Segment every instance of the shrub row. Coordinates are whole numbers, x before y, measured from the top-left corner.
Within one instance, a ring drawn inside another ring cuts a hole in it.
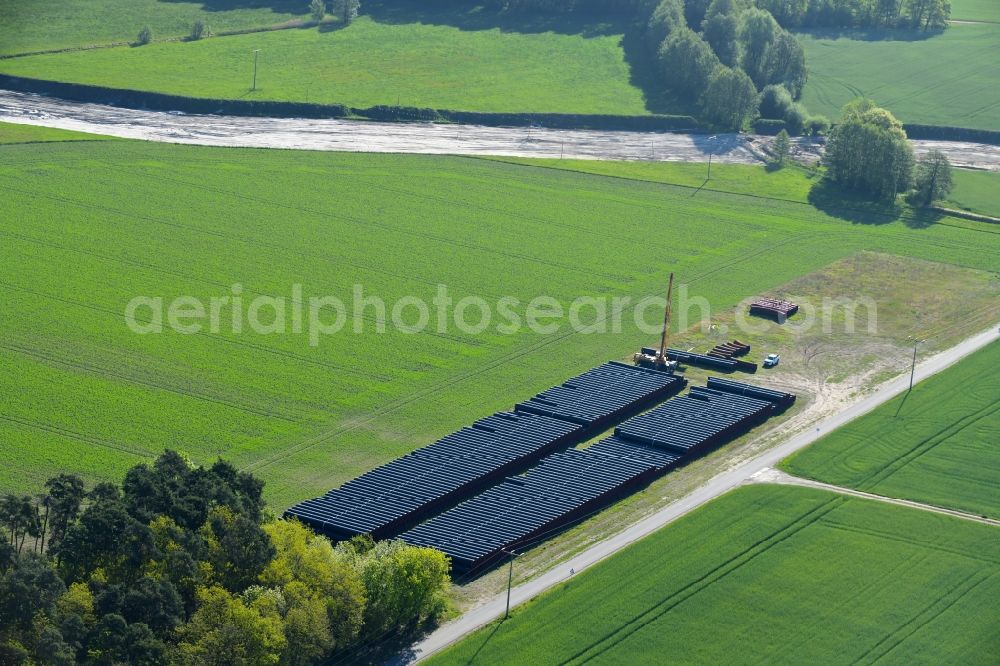
[[[1000,131],[996,130],[975,129],[949,126],[939,126],[916,124],[904,124],[904,129],[910,139],[944,140],[951,141],[965,141],[996,145],[1000,145]]]
[[[698,122],[693,117],[664,115],[632,116],[543,113],[491,113],[388,106],[382,105],[359,109],[340,104],[318,104],[276,101],[227,100],[186,97],[161,93],[112,88],[0,75],[0,88],[50,95],[73,101],[104,104],[127,108],[161,111],[178,111],[197,114],[221,114],[243,116],[330,118],[358,117],[375,121],[448,122],[494,126],[541,126],[564,129],[594,129],[628,131],[671,131],[700,129]]]
[[[782,130],[787,130],[785,121],[781,119],[760,118],[755,121],[753,125],[753,129],[755,133],[765,135],[776,135]]]

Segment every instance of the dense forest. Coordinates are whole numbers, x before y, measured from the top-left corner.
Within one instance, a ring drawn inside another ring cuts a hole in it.
[[[263,482],[220,461],[209,467],[197,467],[175,452],[166,452],[151,464],[132,467],[120,486],[104,482],[88,490],[79,478],[64,474],[49,480],[39,497],[6,496],[0,507],[0,664],[286,664],[298,666],[315,663],[335,652],[378,642],[383,635],[437,618],[445,609],[450,563],[442,553],[397,542],[378,542],[362,537],[335,546],[299,523],[273,518],[262,502]]]

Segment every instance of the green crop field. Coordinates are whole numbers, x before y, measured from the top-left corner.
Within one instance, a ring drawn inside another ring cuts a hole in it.
[[[123,311],[134,296],[226,298],[238,283],[247,302],[260,295],[291,297],[292,286],[301,283],[304,297],[334,295],[350,303],[354,286],[391,304],[404,295],[431,299],[443,283],[454,301],[471,294],[492,303],[509,294],[524,303],[547,294],[565,305],[578,296],[641,296],[661,293],[666,273],[674,269],[693,291],[720,309],[864,248],[990,270],[1000,250],[1000,228],[945,218],[930,226],[847,210],[669,185],[467,158],[220,149],[120,141],[93,141],[0,146],[0,233],[6,251],[0,277],[5,294],[0,415],[0,489],[30,490],[56,471],[78,471],[92,479],[118,477],[126,466],[171,446],[202,462],[223,456],[267,479],[269,499],[278,507],[320,492],[606,359],[623,357],[648,339],[624,316],[622,333],[571,334],[564,320],[559,334],[458,331],[453,325],[413,336],[390,325],[385,333],[374,332],[380,312],[366,309],[362,335],[346,330],[310,346],[307,333],[259,334],[226,326],[189,335],[171,330],[142,335],[127,328]],[[635,241],[657,236],[670,237],[667,246]],[[746,177],[769,178],[762,168]]]
[[[862,418],[843,427],[785,461],[782,466],[791,473],[887,496],[906,498],[994,517],[1000,516],[1000,375],[1000,343],[994,343],[944,372],[918,384],[909,395],[904,394]]]
[[[1000,23],[1000,4],[992,0],[951,0],[952,9],[951,20]]]
[[[552,169],[573,171],[611,177],[681,186],[706,191],[719,191],[804,202],[808,201],[810,189],[819,179],[819,173],[789,165],[781,170],[767,171],[756,165],[730,164],[716,164],[712,166],[711,181],[707,177],[706,163],[620,161],[523,158],[495,158],[500,161]]]
[[[522,33],[493,28],[472,30],[450,25],[380,22],[364,15],[347,28],[332,31],[310,28],[214,38],[193,42],[176,42],[36,56],[0,61],[1,73],[199,97],[342,103],[359,108],[383,104],[481,111],[595,113],[634,115],[647,113],[642,92],[631,84],[619,34],[581,35],[550,32]],[[256,92],[250,93],[254,49],[260,49]]]
[[[508,621],[483,628],[427,663],[432,664],[536,664],[737,663],[938,663],[989,664],[1000,645],[995,629],[995,601],[1000,592],[1000,545],[996,528],[924,512],[802,488],[754,485],[731,492],[514,611]]]
[[[1000,125],[1000,69],[988,65],[1000,50],[1000,25],[952,25],[941,33],[925,38],[922,32],[865,33],[865,40],[823,32],[797,34],[806,52],[809,76],[802,99],[812,113],[822,113],[836,120],[842,105],[859,95],[871,96],[881,105],[887,107],[903,122],[996,130]]]
[[[38,126],[7,123],[0,122],[0,144],[10,144],[71,141],[84,141],[107,140],[109,137]]]
[[[235,30],[276,25],[292,20],[308,18],[307,3],[296,0],[271,0],[267,2],[233,2],[218,0],[209,2],[176,0],[70,0],[66,2],[47,2],[43,0],[0,0],[0,54],[19,53],[51,49],[79,47],[135,40],[140,30],[147,25],[152,29],[156,39],[189,35],[192,22],[201,19],[215,31]]]
[[[976,213],[1000,218],[1000,173],[960,169],[953,169],[954,188],[945,204],[950,207],[961,209]]]

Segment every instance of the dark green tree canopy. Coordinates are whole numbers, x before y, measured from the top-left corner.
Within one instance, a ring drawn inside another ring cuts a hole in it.
[[[840,123],[831,132],[824,159],[828,167],[828,175],[844,188],[878,199],[893,201],[898,193],[906,192],[911,185],[914,163],[913,152],[901,124],[888,110],[878,107],[872,100],[860,98],[844,106]]]

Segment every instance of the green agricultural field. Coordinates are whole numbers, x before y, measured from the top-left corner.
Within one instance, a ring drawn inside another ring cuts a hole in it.
[[[902,31],[865,33],[858,39],[825,32],[801,33],[797,35],[806,52],[809,76],[802,99],[811,112],[824,114],[835,120],[842,106],[856,96],[869,96],[892,111],[902,122],[996,130],[1000,125],[1000,69],[984,65],[992,61],[1000,50],[1000,25],[963,25],[952,25],[942,33],[927,37],[923,34]]]
[[[965,210],[976,213],[1000,218],[1000,173],[959,169],[953,169],[954,188],[945,204],[950,207]]]
[[[713,164],[710,181],[705,163],[621,161],[520,158],[499,157],[490,159],[544,168],[573,171],[611,177],[681,186],[699,190],[727,192],[802,202],[808,201],[810,189],[819,179],[820,172],[789,165],[783,169],[771,171],[757,165],[731,164]]]
[[[558,334],[460,331],[453,326],[412,335],[393,326],[376,333],[381,315],[374,306],[365,309],[361,335],[346,330],[310,345],[306,332],[264,335],[223,325],[194,332],[133,333],[123,316],[133,297],[213,299],[231,296],[236,283],[246,304],[260,295],[291,297],[293,285],[301,283],[304,297],[333,295],[351,303],[354,286],[391,304],[404,295],[431,300],[442,283],[455,301],[471,294],[495,303],[504,295],[527,301],[548,294],[565,306],[578,296],[659,296],[669,270],[720,309],[864,248],[990,270],[1000,252],[1000,228],[945,218],[931,226],[848,210],[782,201],[479,159],[209,148],[123,141],[94,141],[0,146],[0,236],[6,251],[0,274],[5,300],[0,346],[0,457],[0,490],[31,490],[56,471],[78,471],[93,479],[116,477],[128,465],[171,446],[202,462],[223,456],[266,479],[268,498],[279,508],[324,490],[604,360],[624,357],[649,338],[624,316],[621,333],[572,334],[564,320]],[[668,245],[636,241],[656,237],[670,238]],[[769,178],[762,169],[746,172],[748,178]],[[409,309],[402,320],[413,323],[420,313]],[[142,310],[138,322],[149,322],[154,313]],[[475,306],[466,319],[477,322]]]
[[[74,0],[68,2],[49,2],[45,0],[0,0],[0,53],[4,54],[95,45],[134,40],[145,25],[151,26],[156,39],[188,36],[193,21],[201,19],[216,32],[278,25],[289,21],[308,18],[307,4],[297,0],[270,0],[266,2],[230,2],[226,0],[191,1],[175,0]]]
[[[951,0],[952,10],[951,19],[961,21],[970,21],[1000,23],[1000,4],[992,0]]]
[[[1000,541],[995,527],[810,489],[774,486],[750,486],[734,491],[577,576],[512,613],[511,618],[478,631],[427,663],[481,665],[519,663],[556,664],[715,663],[750,662],[774,664],[891,662],[990,664],[1000,645],[995,630],[995,601],[1000,593]]]
[[[910,394],[904,394],[862,418],[843,427],[785,461],[781,466],[791,473],[887,496],[905,498],[994,517],[1000,516],[1000,375],[1000,343],[994,343],[944,372],[918,384]]]
[[[228,98],[340,103],[362,108],[380,104],[497,112],[554,112],[634,115],[647,113],[642,92],[630,83],[630,73],[621,47],[621,33],[592,35],[476,29],[440,24],[378,22],[364,15],[347,28],[334,30],[311,28],[214,38],[195,42],[177,42],[36,56],[0,61],[1,73],[207,98]],[[260,49],[256,93],[250,93],[254,49]]]
[[[46,127],[0,122],[0,144],[11,144],[68,141],[84,141],[107,140],[108,137]]]

